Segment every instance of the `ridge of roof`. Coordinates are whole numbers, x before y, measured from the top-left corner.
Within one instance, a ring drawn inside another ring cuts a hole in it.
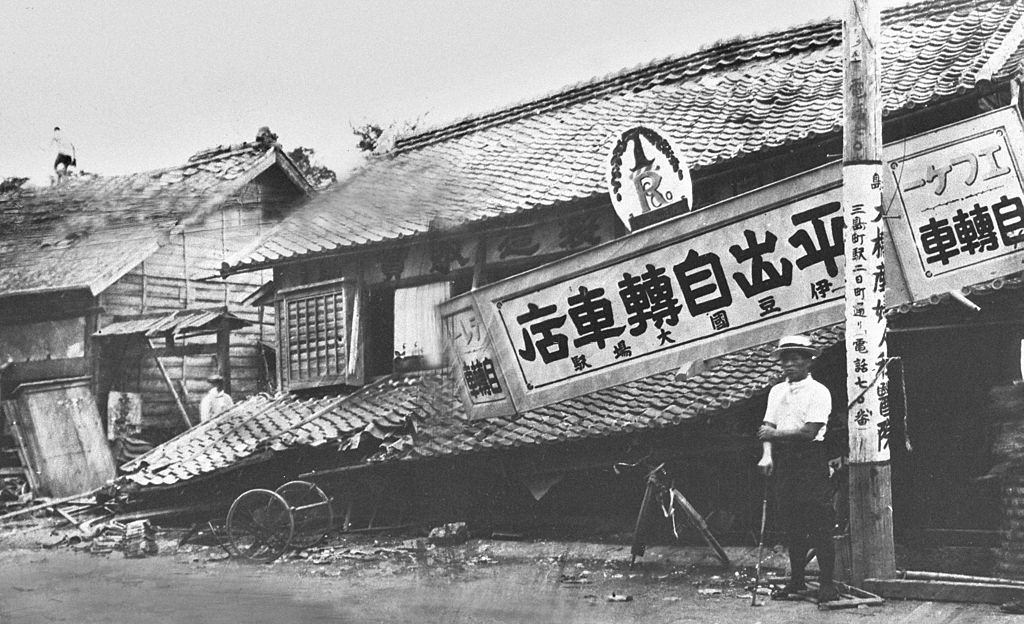
[[[627,92],[636,88],[677,81],[750,61],[756,58],[777,57],[815,47],[825,47],[842,41],[841,18],[832,17],[762,34],[724,39],[700,47],[692,53],[655,59],[647,63],[578,82],[543,95],[485,112],[471,114],[454,121],[395,138],[393,148],[379,156],[387,157],[468,135],[474,132],[600,97]],[[958,8],[986,4],[1010,4],[1008,0],[921,0],[903,6],[886,9],[881,16],[884,25],[911,17],[925,18],[938,14],[954,11]]]
[[[609,133],[628,124],[655,123],[679,141],[691,172],[757,155],[779,154],[795,145],[840,136],[842,112],[842,65],[838,22],[823,22],[760,38],[761,49],[747,43],[720,44],[716,49],[741,49],[743,55],[709,56],[692,64],[693,76],[681,70],[680,63],[631,70],[624,75],[649,77],[624,91],[570,91],[548,111],[528,105],[481,117],[409,138],[399,150],[377,155],[342,183],[305,205],[221,269],[221,275],[254,270],[320,253],[338,253],[457,228],[603,196]],[[1024,53],[1024,2],[1009,0],[942,0],[921,2],[886,12],[883,24],[882,104],[887,119],[945,101],[998,88],[1017,72]]]

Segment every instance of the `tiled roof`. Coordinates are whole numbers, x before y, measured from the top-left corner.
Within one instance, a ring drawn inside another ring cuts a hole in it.
[[[781,371],[770,357],[771,343],[723,356],[708,372],[680,380],[670,371],[528,412],[517,418],[497,418],[467,423],[451,374],[443,370],[392,375],[351,395],[304,399],[289,394],[273,399],[257,396],[194,428],[124,466],[129,481],[142,486],[168,486],[234,466],[262,460],[265,452],[332,444],[344,449],[357,447],[364,434],[380,441],[370,461],[407,460],[566,442],[674,426],[709,417],[763,394],[778,378]],[[843,341],[841,324],[813,331],[814,344],[825,349]]]
[[[140,334],[148,338],[191,336],[216,332],[224,320],[232,330],[252,324],[229,312],[223,307],[207,309],[190,309],[178,310],[169,314],[145,315],[111,323],[92,335],[99,337]]]
[[[690,55],[669,59],[582,84],[540,99],[400,139],[391,151],[375,158],[336,189],[308,204],[230,265],[229,270],[251,270],[282,260],[404,238],[603,194],[605,161],[610,133],[640,123],[654,123],[667,130],[684,149],[687,163],[696,170],[765,150],[840,132],[842,105],[841,27],[839,21],[831,20],[768,35],[723,43]],[[883,113],[891,115],[971,90],[982,80],[1008,80],[1024,53],[1023,3],[1004,0],[948,0],[924,2],[888,11],[883,15]]]
[[[280,148],[252,142],[200,151],[181,166],[126,175],[103,177],[89,175],[69,178],[63,183],[48,187],[22,189],[0,194],[0,295],[22,294],[47,290],[87,288],[96,294],[155,251],[162,236],[172,228],[199,218],[219,205],[228,196],[276,162],[294,170],[294,166]],[[112,279],[99,279],[113,272]]]

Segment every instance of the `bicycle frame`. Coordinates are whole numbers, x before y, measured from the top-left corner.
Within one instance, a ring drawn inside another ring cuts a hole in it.
[[[670,497],[669,505],[679,507],[709,546],[715,551],[716,555],[726,567],[731,566],[731,562],[724,550],[710,531],[703,517],[674,485],[666,485],[665,480],[668,476],[662,463],[648,473],[644,495],[635,525],[633,542],[631,549],[631,557],[630,568],[635,565],[637,557],[642,557],[646,551],[646,544],[644,540],[644,535],[648,520],[649,511],[654,501],[655,497],[667,491]]]

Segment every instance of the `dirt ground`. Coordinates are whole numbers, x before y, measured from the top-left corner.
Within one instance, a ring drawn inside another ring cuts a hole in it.
[[[750,607],[749,568],[755,556],[752,549],[728,549],[737,567],[724,570],[704,548],[658,547],[650,549],[641,567],[629,569],[629,545],[581,543],[474,540],[459,546],[433,546],[406,536],[335,539],[328,546],[286,556],[271,564],[253,564],[231,559],[216,545],[177,544],[178,533],[159,534],[160,554],[142,559],[126,559],[122,553],[90,554],[87,541],[76,545],[57,543],[74,532],[56,532],[38,525],[4,530],[0,535],[0,624],[29,624],[46,622],[149,623],[423,622],[694,623],[731,622],[771,623],[832,622],[1012,622],[994,606],[900,602],[843,611],[821,612],[811,603],[769,602],[763,607]],[[777,552],[766,563],[780,568],[784,558]],[[611,595],[630,597],[628,601],[609,601]]]

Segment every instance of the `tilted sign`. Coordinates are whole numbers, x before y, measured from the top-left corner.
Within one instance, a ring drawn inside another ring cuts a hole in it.
[[[699,211],[691,212],[449,301],[483,325],[490,339],[488,356],[502,385],[502,409],[521,412],[675,368],[688,361],[709,358],[766,342],[785,333],[803,332],[844,319],[843,217],[841,207],[841,167],[836,163],[790,178]],[[1024,212],[1017,164],[1024,137],[1016,110],[1004,109],[885,147],[892,177],[885,180],[886,223],[899,254],[901,271],[886,271],[888,307],[1021,270],[1020,242],[1024,237]],[[864,314],[884,314],[881,306]]]
[[[1018,253],[1024,246],[1024,193],[1018,164],[1021,156],[1017,150],[1024,145],[1020,119],[1014,108],[997,111],[892,145],[885,154],[890,158],[887,166],[886,203],[889,208],[890,225],[913,298],[917,299],[1019,271],[1024,267]]]
[[[717,347],[733,342],[745,346],[787,328],[793,319],[814,316],[820,324],[842,319],[842,216],[839,187],[833,169],[822,169],[723,204],[712,212],[688,214],[562,261],[474,292],[477,307],[488,329],[515,407],[520,411],[678,366],[712,339]]]
[[[449,364],[453,366],[459,379],[460,392],[463,403],[470,416],[480,418],[512,415],[515,410],[506,391],[506,384],[500,371],[487,334],[474,308],[472,298],[463,296],[445,302],[440,307]]]

